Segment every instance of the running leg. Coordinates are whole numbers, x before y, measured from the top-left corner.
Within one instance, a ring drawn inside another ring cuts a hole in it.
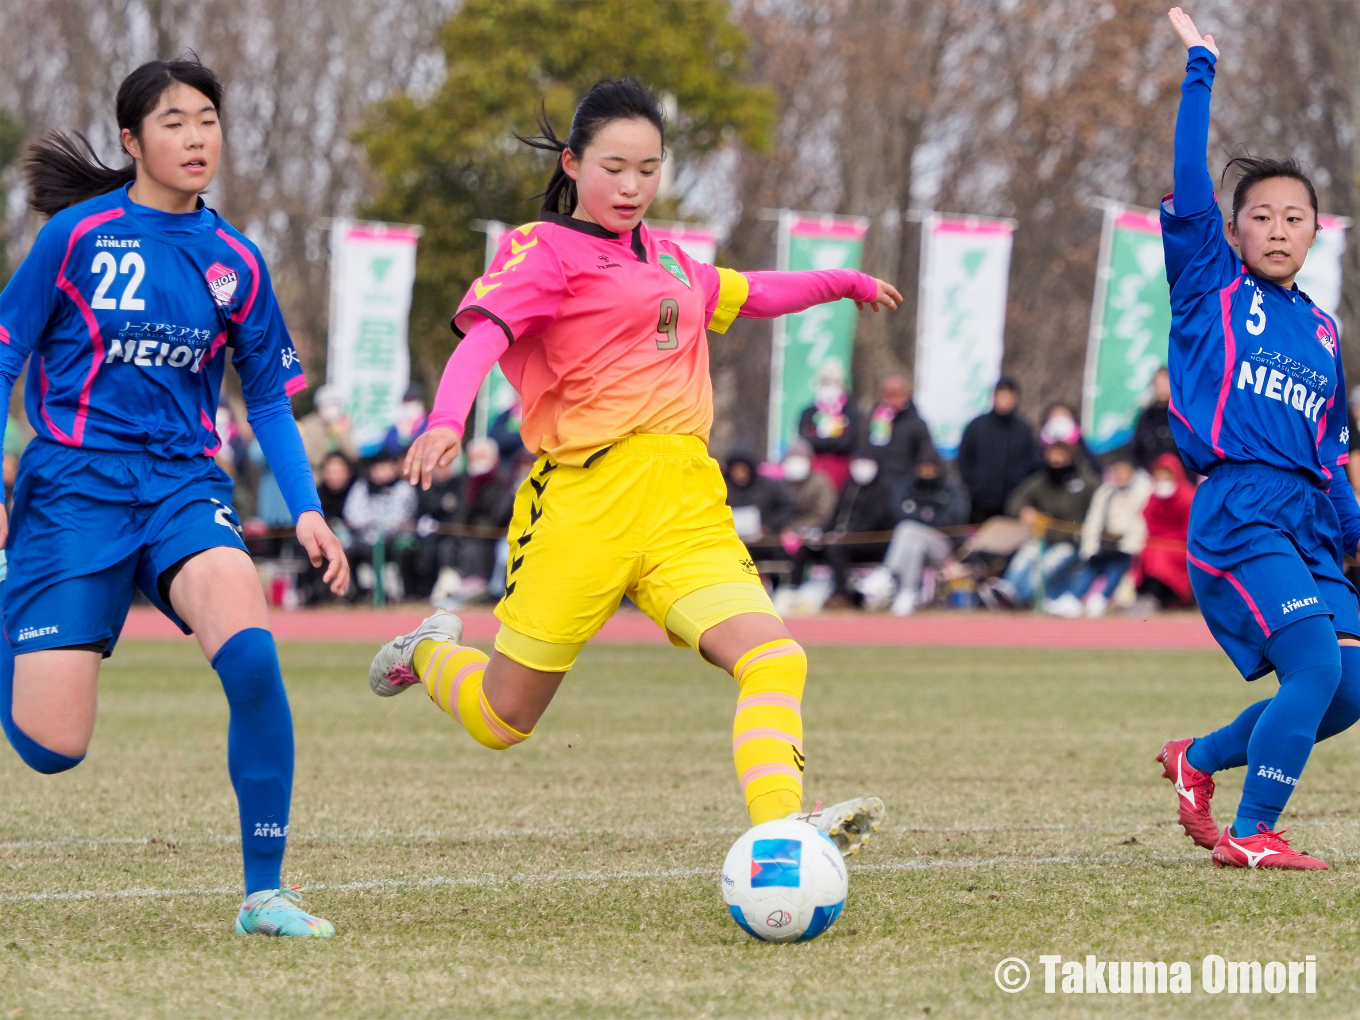
[[[1262,823],[1272,831],[1305,767],[1323,719],[1337,691],[1342,674],[1340,649],[1329,618],[1316,615],[1294,623],[1273,634],[1265,648],[1270,661],[1275,665],[1280,683],[1279,691],[1260,714],[1248,742],[1247,770],[1242,797],[1233,829],[1239,837],[1253,835]]]

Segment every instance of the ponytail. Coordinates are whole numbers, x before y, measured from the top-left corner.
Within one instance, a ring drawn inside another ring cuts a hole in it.
[[[536,119],[540,132],[539,136],[528,137],[515,132],[515,137],[521,142],[539,150],[555,152],[556,164],[546,189],[537,197],[542,197],[541,212],[573,214],[577,203],[576,182],[565,173],[562,157],[568,147],[567,143],[558,138],[546,114],[546,107],[541,107]]]
[[[38,212],[50,216],[70,206],[124,187],[136,179],[135,163],[120,169],[110,168],[100,160],[83,134],[76,132],[71,136],[59,131],[48,131],[28,146],[22,165],[28,184],[30,205]]]
[[[653,124],[661,135],[664,150],[665,123],[661,104],[648,86],[635,77],[621,80],[607,79],[598,82],[581,101],[575,112],[567,140],[563,141],[556,134],[547,117],[544,106],[536,117],[540,136],[527,137],[516,132],[515,137],[521,142],[534,148],[557,153],[556,167],[542,196],[541,212],[571,215],[577,206],[576,182],[567,175],[563,166],[562,155],[568,148],[579,158],[603,126],[615,120],[646,120]]]
[[[135,163],[120,169],[109,167],[100,160],[83,134],[49,131],[28,146],[22,163],[29,191],[29,204],[40,213],[50,216],[70,206],[124,187],[136,179]],[[139,138],[143,120],[155,110],[163,94],[176,84],[184,84],[202,93],[220,113],[224,89],[219,77],[191,54],[191,58],[168,61],[152,61],[139,66],[121,82],[116,99],[116,124]]]

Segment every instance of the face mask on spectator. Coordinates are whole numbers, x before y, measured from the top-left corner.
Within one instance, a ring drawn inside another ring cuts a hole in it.
[[[800,456],[790,456],[785,459],[783,467],[785,479],[792,482],[800,482],[806,480],[810,474],[810,459]]]
[[[481,476],[489,474],[496,469],[499,463],[499,453],[494,441],[483,439],[478,439],[469,444],[467,451],[468,474],[472,476]]]
[[[1064,413],[1059,413],[1051,417],[1044,425],[1041,432],[1042,441],[1049,444],[1059,442],[1074,443],[1079,435],[1079,431],[1076,423],[1072,417]]]
[[[1045,469],[1051,482],[1055,484],[1060,484],[1066,481],[1075,471],[1075,466],[1071,463],[1059,466],[1050,464],[1046,464]]]
[[[1166,499],[1175,495],[1177,487],[1175,481],[1168,479],[1163,479],[1155,482],[1153,489],[1155,495],[1160,498]]]
[[[849,470],[851,478],[859,485],[863,486],[872,483],[878,474],[878,463],[871,459],[857,458],[850,461]]]
[[[821,406],[835,405],[844,398],[844,389],[838,382],[820,382],[816,387],[815,394],[816,403]]]

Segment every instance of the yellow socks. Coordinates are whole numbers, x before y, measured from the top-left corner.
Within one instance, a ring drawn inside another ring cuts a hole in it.
[[[740,690],[733,730],[733,752],[737,771],[753,825],[776,819],[801,810],[804,762],[801,699],[808,665],[802,648],[791,639],[782,639],[758,646],[740,659],[733,670]]]
[[[417,645],[413,657],[415,672],[422,680],[431,699],[465,729],[478,743],[495,750],[502,750],[524,741],[531,734],[517,731],[499,718],[489,704],[483,691],[483,675],[489,660],[486,654],[475,648],[427,639]]]

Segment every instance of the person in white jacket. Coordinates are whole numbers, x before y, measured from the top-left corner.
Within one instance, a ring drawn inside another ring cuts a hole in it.
[[[1146,543],[1147,531],[1143,510],[1152,493],[1152,480],[1147,473],[1136,468],[1131,457],[1122,452],[1109,459],[1102,485],[1097,489],[1082,527],[1079,554],[1080,566],[1067,590],[1045,602],[1044,609],[1053,614],[1072,617],[1083,615],[1094,617],[1103,615],[1118,584]]]

